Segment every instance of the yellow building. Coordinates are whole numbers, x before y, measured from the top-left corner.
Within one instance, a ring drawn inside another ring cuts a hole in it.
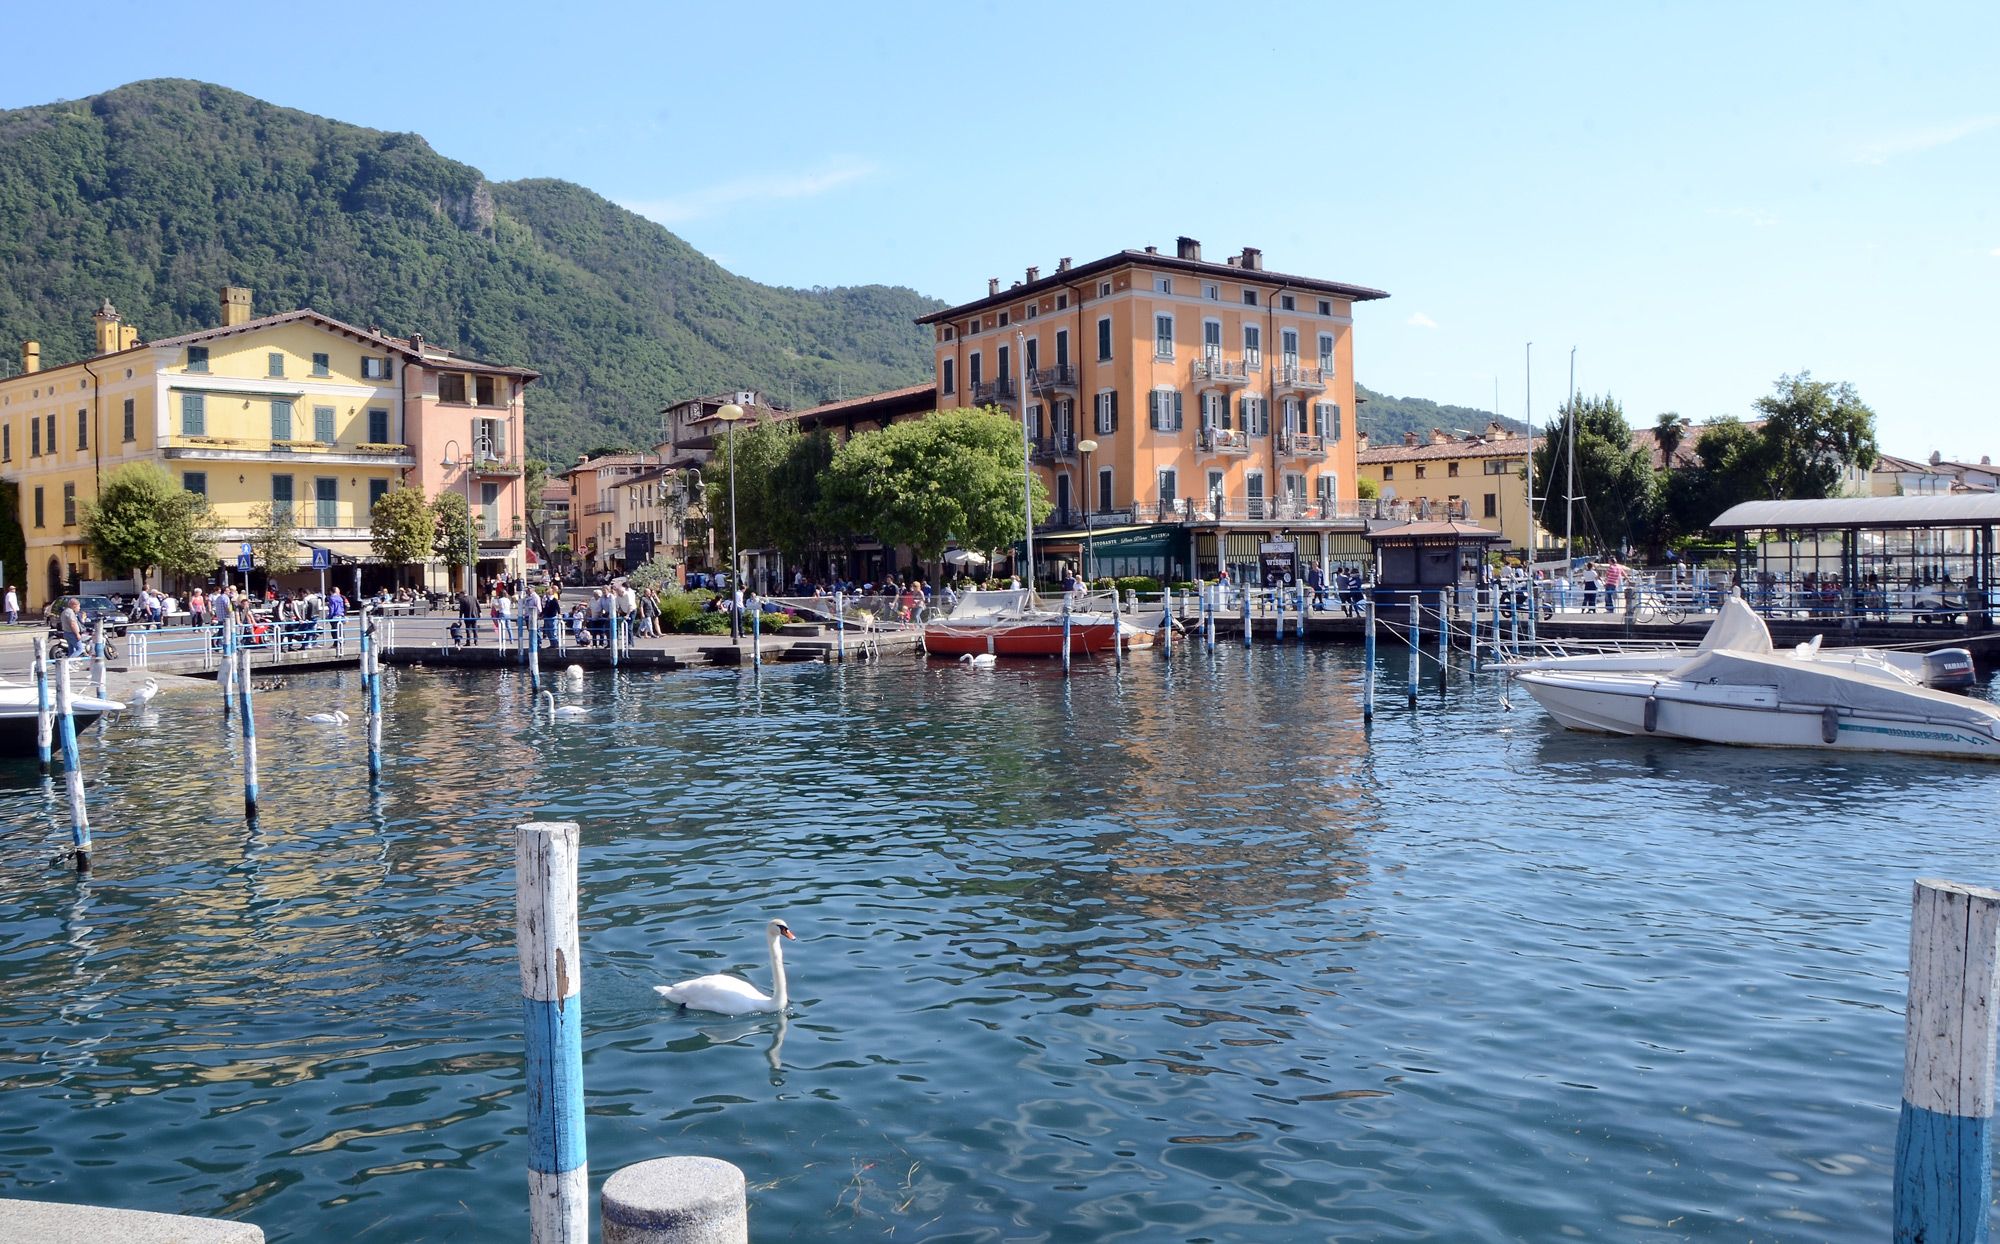
[[[989,280],[987,296],[922,318],[934,331],[939,406],[997,406],[1026,419],[1036,465],[1056,507],[1049,530],[1037,533],[1038,561],[1079,559],[1084,524],[1101,533],[1092,541],[1098,574],[1211,575],[1224,563],[1240,577],[1256,574],[1261,542],[1294,539],[1304,561],[1353,560],[1368,555],[1356,499],[1352,318],[1354,303],[1388,297],[1377,289],[1266,271],[1260,250],[1249,247],[1221,262],[1203,260],[1199,242],[1183,236],[1172,254],[1127,250],[1077,266],[1064,258],[1048,276],[1035,267],[1008,288]]]
[[[1503,533],[1508,548],[1526,549],[1531,527],[1526,478],[1529,457],[1541,441],[1517,435],[1495,422],[1482,433],[1456,436],[1434,428],[1428,437],[1409,432],[1400,444],[1371,446],[1363,434],[1356,464],[1361,477],[1374,481],[1387,515],[1410,517],[1454,517]],[[1537,528],[1537,549],[1560,549],[1561,537]],[[1559,502],[1545,514],[1560,514]],[[1538,494],[1550,491],[1537,484]]]
[[[456,469],[481,521],[481,570],[490,573],[521,568],[522,391],[535,372],[458,358],[432,345],[357,328],[306,309],[253,320],[250,290],[230,286],[221,292],[221,327],[145,343],[108,301],[96,312],[96,349],[91,358],[43,370],[38,342],[23,343],[20,374],[0,380],[0,477],[17,483],[29,567],[23,605],[36,608],[83,580],[109,576],[91,565],[78,517],[109,471],[129,461],[159,461],[186,489],[206,496],[221,525],[214,532],[219,571],[234,570],[239,543],[250,537],[259,505],[291,512],[301,543],[355,563],[368,559],[372,504],[393,487],[426,486],[425,451],[464,447],[454,462],[438,466],[440,481]]]

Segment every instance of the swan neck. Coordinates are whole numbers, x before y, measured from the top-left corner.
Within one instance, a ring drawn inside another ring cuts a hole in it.
[[[782,1014],[787,1010],[788,994],[783,958],[781,937],[775,929],[767,934],[770,950],[773,979],[773,994],[776,1011]]]

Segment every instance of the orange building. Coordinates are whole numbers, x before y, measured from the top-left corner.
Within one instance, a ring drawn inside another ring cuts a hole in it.
[[[938,406],[997,406],[1025,419],[1031,459],[1056,507],[1051,522],[1036,532],[1037,559],[1047,576],[1055,562],[1081,563],[1089,529],[1096,575],[1212,576],[1223,564],[1242,580],[1255,575],[1264,542],[1293,540],[1304,563],[1360,560],[1368,555],[1355,492],[1352,305],[1389,296],[1376,289],[1267,271],[1253,247],[1218,263],[1202,259],[1200,243],[1183,236],[1172,255],[1130,249],[1078,266],[1065,257],[1047,277],[1034,267],[1008,289],[992,279],[986,297],[921,318],[934,329]]]

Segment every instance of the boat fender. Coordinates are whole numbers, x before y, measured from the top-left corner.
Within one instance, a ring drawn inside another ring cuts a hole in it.
[[[1837,740],[1839,727],[1838,722],[1838,709],[1832,705],[1827,705],[1822,709],[1821,718],[1821,730],[1823,742],[1829,745],[1834,744]]]
[[[1645,732],[1652,733],[1657,731],[1659,702],[1656,694],[1649,694],[1645,702],[1643,724]]]

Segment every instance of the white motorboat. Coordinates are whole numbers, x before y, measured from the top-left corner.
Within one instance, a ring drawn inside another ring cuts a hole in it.
[[[1724,601],[1715,621],[1698,644],[1615,648],[1578,652],[1555,651],[1501,662],[1499,668],[1510,673],[1545,670],[1666,674],[1703,652],[1725,650],[1776,655],[1766,624],[1738,595]],[[1961,688],[1973,685],[1974,673],[1970,652],[1960,647],[1923,652],[1863,647],[1823,648],[1817,635],[1811,643],[1796,646],[1793,657],[1848,667],[1868,675],[1887,668],[1927,686]]]
[[[1928,689],[1902,673],[1884,668],[1865,669],[1798,657],[1717,649],[1695,656],[1667,673],[1546,670],[1523,671],[1515,678],[1553,718],[1569,729],[1625,735],[1646,735],[1714,743],[2000,759],[2000,706]]]
[[[38,692],[33,685],[0,685],[0,757],[33,757],[37,755]],[[126,706],[120,702],[74,693],[71,698],[73,720],[79,730],[93,723],[104,713],[122,711]],[[52,685],[48,693],[51,712],[55,702],[55,692]]]

